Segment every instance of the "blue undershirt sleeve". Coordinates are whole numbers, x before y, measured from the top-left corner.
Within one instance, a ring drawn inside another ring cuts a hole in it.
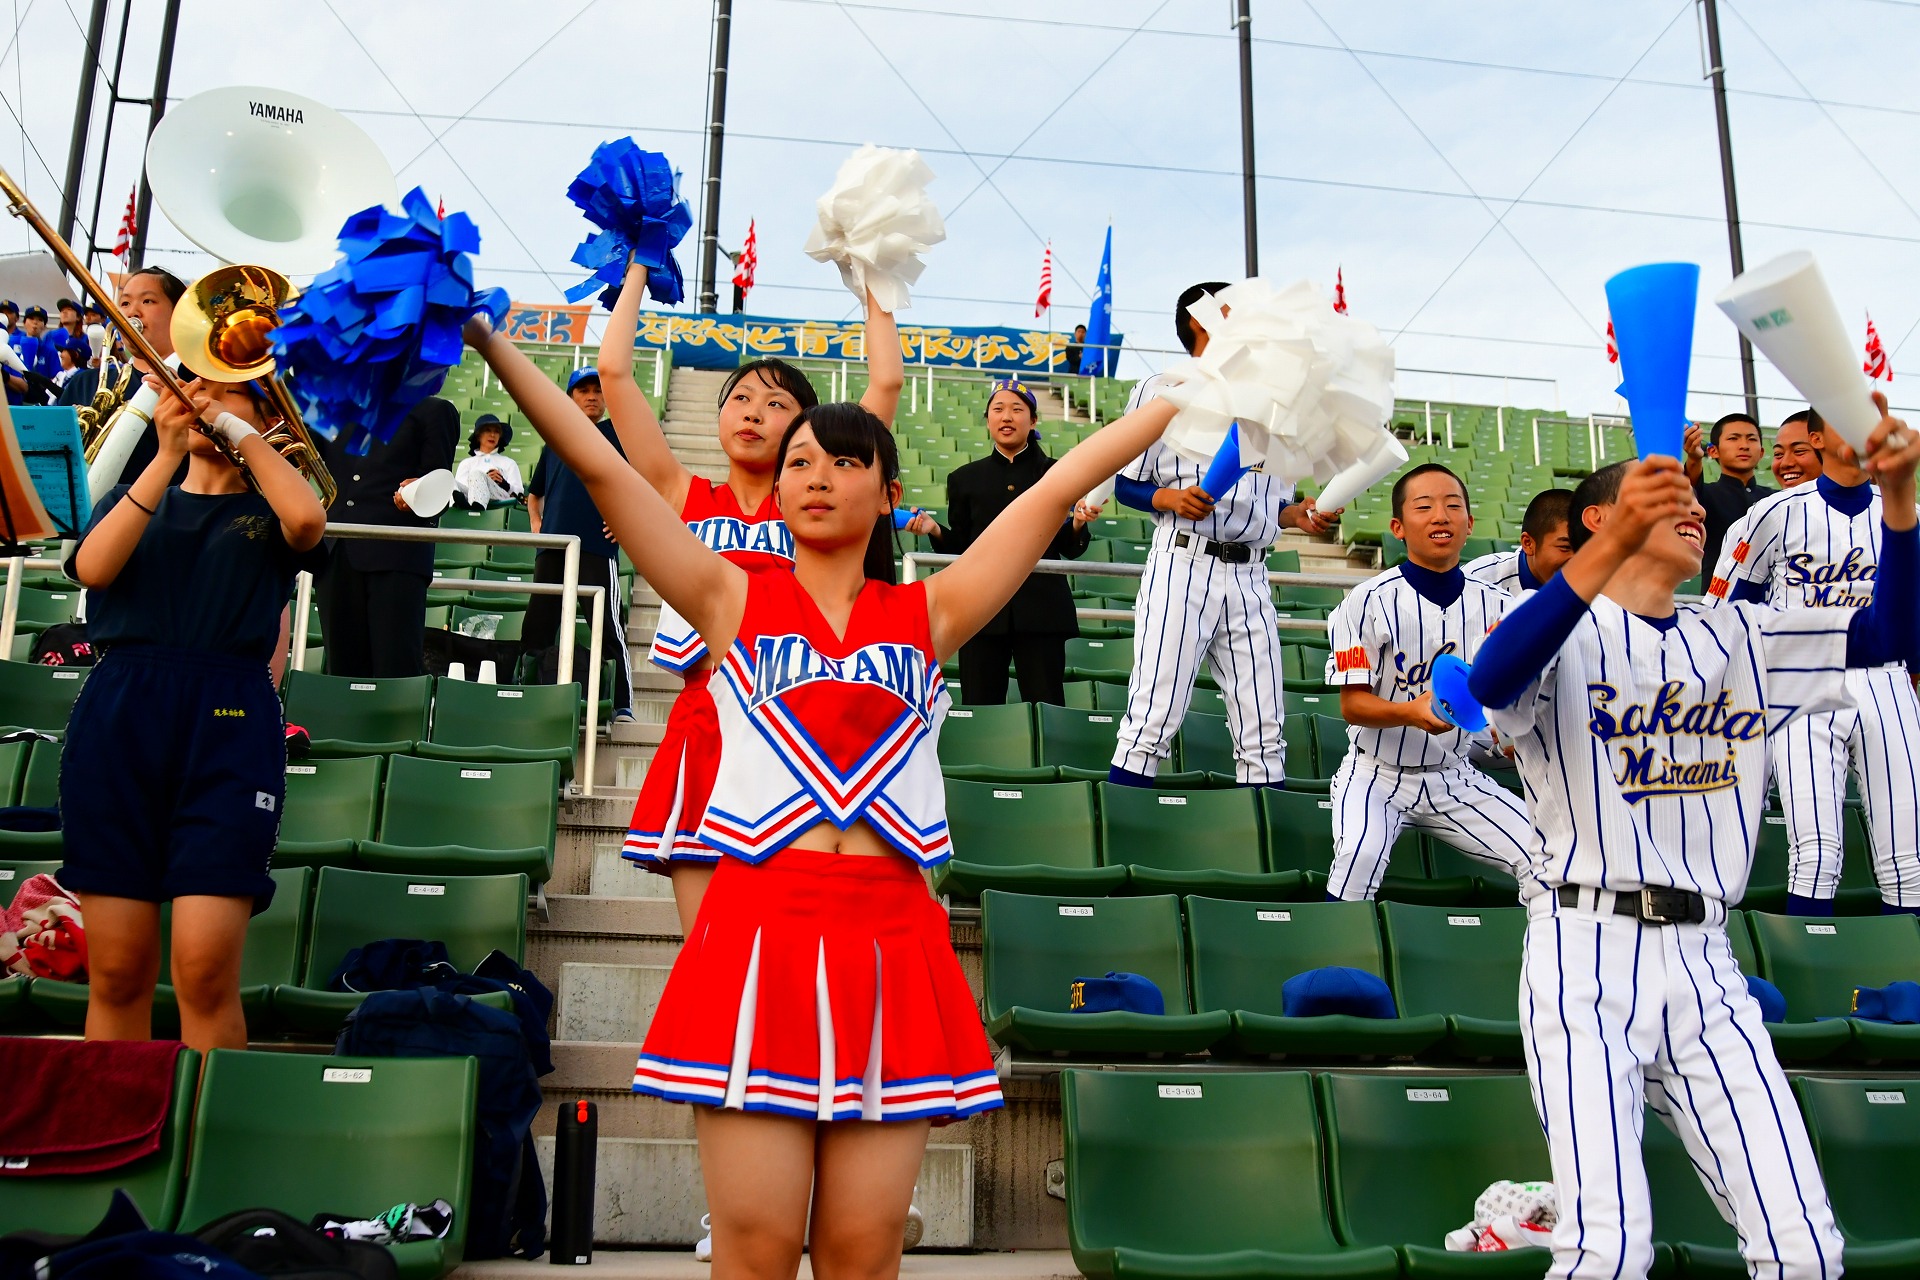
[[[1882,543],[1872,604],[1855,612],[1849,623],[1847,641],[1847,666],[1871,667],[1904,660],[1911,668],[1920,670],[1920,529],[1895,531],[1882,527]]]
[[[1589,607],[1558,574],[1520,606],[1506,615],[1480,646],[1469,675],[1469,690],[1484,708],[1504,708],[1514,705],[1545,669]]]
[[[1123,505],[1150,513],[1154,511],[1152,499],[1156,486],[1149,482],[1138,480],[1122,475],[1115,478],[1115,496]]]
[[[1744,579],[1733,586],[1730,598],[1732,602],[1745,602],[1761,604],[1767,603],[1768,595],[1767,582]]]

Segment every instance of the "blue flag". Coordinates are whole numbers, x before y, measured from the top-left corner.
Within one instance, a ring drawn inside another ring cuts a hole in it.
[[[1109,226],[1088,323],[1080,374],[1102,374],[1107,372],[1110,365],[1107,348],[1112,339],[1112,291],[1111,268],[1112,230]]]

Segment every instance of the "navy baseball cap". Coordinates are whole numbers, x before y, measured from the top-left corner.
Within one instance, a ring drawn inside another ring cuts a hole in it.
[[[0,311],[18,313],[20,309],[17,303],[11,299],[0,300]]]
[[[28,319],[40,319],[44,320],[48,318],[46,310],[37,305],[27,307],[23,314],[23,318]]]
[[[1903,980],[1890,983],[1883,988],[1860,987],[1855,989],[1852,1013],[1854,1017],[1864,1020],[1904,1024],[1920,1023],[1920,983]]]
[[[1759,1005],[1762,1013],[1763,1022],[1786,1022],[1787,1007],[1784,995],[1774,983],[1757,976],[1749,975],[1746,980],[1751,994]]]
[[[1165,1012],[1164,997],[1155,983],[1140,975],[1111,971],[1103,978],[1077,978],[1071,983],[1069,1009],[1074,1013],[1128,1012],[1162,1016]]]
[[[600,376],[596,367],[584,366],[571,372],[567,382],[566,390],[570,393],[584,382],[591,381],[597,385],[600,383]]]
[[[1378,1019],[1393,1019],[1398,1014],[1391,992],[1385,982],[1375,975],[1353,967],[1331,966],[1307,970],[1286,980],[1281,987],[1283,1015],[1289,1017],[1307,1017],[1339,1014]]]

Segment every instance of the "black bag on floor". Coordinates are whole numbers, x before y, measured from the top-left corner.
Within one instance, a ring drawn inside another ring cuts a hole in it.
[[[402,1057],[474,1057],[478,1064],[477,1129],[466,1225],[455,1222],[454,1231],[464,1231],[468,1261],[512,1256],[537,1259],[545,1250],[546,1190],[535,1154],[532,1127],[543,1098],[517,1014],[474,1003],[469,997],[428,988],[370,993],[350,1016],[336,1043],[336,1053],[345,1056]]]
[[[358,1241],[331,1239],[309,1225],[274,1209],[250,1209],[227,1215],[201,1229],[195,1237],[266,1280],[398,1280],[398,1269],[392,1254],[382,1246]]]

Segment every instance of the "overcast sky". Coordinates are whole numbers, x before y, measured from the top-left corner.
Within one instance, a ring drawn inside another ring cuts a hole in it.
[[[1712,105],[1693,0],[1612,0],[1605,4],[1383,0],[1253,0],[1260,268],[1274,280],[1345,278],[1352,309],[1393,338],[1403,394],[1610,412],[1621,407],[1603,351],[1605,278],[1638,262],[1683,259],[1703,266],[1691,409],[1699,417],[1725,411],[1740,384],[1734,331],[1709,301],[1730,275]],[[1237,56],[1228,0],[735,0],[720,238],[731,248],[758,219],[761,279],[748,308],[763,315],[845,317],[852,303],[833,270],[801,254],[815,199],[858,143],[920,148],[933,168],[950,239],[931,253],[908,322],[1030,326],[1043,242],[1055,245],[1055,327],[1083,319],[1107,224],[1114,226],[1116,325],[1144,349],[1172,347],[1170,302],[1185,283],[1244,275]],[[321,99],[365,127],[409,186],[471,213],[482,231],[481,277],[526,301],[553,301],[581,275],[567,260],[587,227],[563,193],[599,141],[628,134],[676,162],[698,207],[712,6],[702,0],[251,0],[245,5],[185,0],[170,97],[229,83],[265,83]],[[1907,0],[1719,0],[1748,263],[1803,246],[1819,254],[1849,324],[1863,331],[1869,309],[1894,355],[1896,404],[1920,368],[1920,314],[1920,149],[1912,144],[1920,113],[1920,4]],[[88,0],[7,0],[8,50],[0,65],[0,161],[50,214],[59,204]],[[122,107],[107,168],[101,235],[108,242],[140,161],[146,109]],[[136,0],[123,93],[148,93],[161,3]],[[148,257],[191,275],[209,262],[157,217]],[[34,247],[18,223],[0,227],[0,251]],[[1169,358],[1144,350],[1122,370],[1135,375]],[[692,293],[698,229],[680,250]],[[1763,394],[1792,394],[1761,362]]]

